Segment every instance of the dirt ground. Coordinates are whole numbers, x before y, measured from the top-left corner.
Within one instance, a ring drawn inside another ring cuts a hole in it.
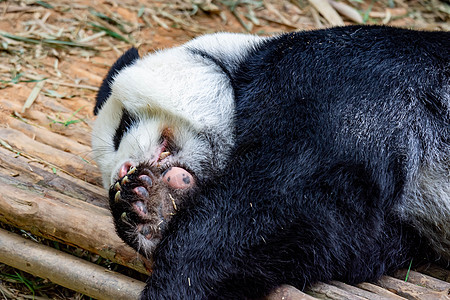
[[[354,24],[358,22],[369,24],[382,24],[430,30],[450,30],[450,2],[435,0],[385,0],[381,1],[341,0],[331,14],[326,13],[323,9],[323,1],[296,0],[289,1],[273,0],[218,0],[122,1],[110,0],[28,1],[0,1],[0,148],[28,160],[30,165],[37,165],[58,176],[74,177],[90,184],[98,197],[90,201],[101,207],[106,207],[106,195],[100,185],[100,175],[92,159],[90,147],[90,129],[94,117],[92,112],[97,89],[111,64],[127,49],[132,46],[138,47],[140,54],[181,44],[201,34],[221,31],[244,32],[266,35],[295,30],[306,30],[330,26],[332,24]],[[86,296],[60,288],[0,263],[0,298],[9,299],[87,299]],[[15,171],[6,170],[10,177],[23,176]],[[6,224],[1,227],[11,229]]]

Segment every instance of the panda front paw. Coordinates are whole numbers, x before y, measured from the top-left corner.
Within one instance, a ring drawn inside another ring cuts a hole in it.
[[[129,163],[125,163],[119,172],[120,178],[110,187],[109,194],[109,201],[117,232],[122,239],[148,258],[157,244],[161,239],[163,232],[173,215],[175,215],[181,202],[193,189],[195,182],[193,175],[181,167],[172,167],[163,171],[158,168],[148,164],[142,164],[135,166]]]

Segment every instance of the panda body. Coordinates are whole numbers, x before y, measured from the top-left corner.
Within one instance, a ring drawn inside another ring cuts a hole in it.
[[[372,280],[409,262],[414,255],[425,255],[450,260],[450,34],[446,32],[423,32],[375,26],[350,26],[323,30],[291,33],[269,38],[223,33],[203,36],[179,47],[158,52],[140,58],[135,50],[130,50],[112,67],[99,92],[95,110],[98,114],[93,133],[93,147],[105,186],[109,189],[111,209],[118,234],[129,244],[146,256],[154,256],[154,269],[142,295],[142,299],[233,299],[261,297],[280,284],[291,284],[301,289],[315,281],[337,279],[351,283]],[[170,182],[170,172],[176,169],[193,180],[182,189]]]

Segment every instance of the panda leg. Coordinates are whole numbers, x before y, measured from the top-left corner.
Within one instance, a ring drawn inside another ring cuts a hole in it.
[[[336,279],[352,283],[376,279],[383,274],[409,262],[409,250],[408,243],[414,241],[415,236],[395,220],[383,205],[378,205],[377,199],[366,199],[370,191],[363,192],[363,185],[347,174],[333,190],[316,187],[298,187],[304,196],[292,202],[288,198],[278,199],[266,193],[258,194],[251,208],[241,195],[242,189],[237,186],[220,191],[216,190],[207,197],[203,195],[189,202],[193,205],[187,210],[178,214],[168,228],[168,232],[154,252],[155,263],[153,272],[142,295],[142,299],[239,299],[261,297],[280,284],[291,284],[301,289],[312,282]]]

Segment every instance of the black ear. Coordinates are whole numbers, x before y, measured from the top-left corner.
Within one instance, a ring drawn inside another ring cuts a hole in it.
[[[110,86],[112,82],[115,75],[119,73],[119,71],[126,67],[130,65],[139,58],[139,54],[137,49],[133,47],[123,54],[113,65],[109,71],[107,75],[103,81],[100,87],[96,97],[96,104],[94,108],[94,115],[96,115],[111,94],[111,90]]]

